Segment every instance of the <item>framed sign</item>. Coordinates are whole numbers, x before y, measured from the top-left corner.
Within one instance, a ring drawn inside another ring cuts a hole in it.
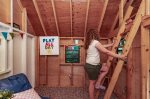
[[[57,36],[40,36],[40,55],[59,55],[59,37]]]
[[[80,63],[80,47],[79,46],[75,46],[71,45],[73,46],[65,46],[65,63]]]

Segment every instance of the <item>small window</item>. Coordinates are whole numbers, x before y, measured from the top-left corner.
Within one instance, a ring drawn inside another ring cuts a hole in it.
[[[79,63],[80,61],[80,47],[78,46],[66,46],[65,49],[65,63]]]

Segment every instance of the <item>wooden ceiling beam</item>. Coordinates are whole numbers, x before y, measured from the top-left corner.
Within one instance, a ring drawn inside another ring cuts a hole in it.
[[[104,5],[101,16],[100,21],[98,27],[98,33],[99,33],[101,28],[104,17],[108,3],[109,0],[105,0]]]
[[[47,36],[47,33],[42,19],[38,6],[36,0],[33,0],[33,3],[37,13],[41,24],[43,30],[45,35]]]
[[[88,0],[87,5],[86,15],[85,24],[84,33],[84,37],[86,37],[86,34],[87,30],[86,32],[87,28],[87,24],[89,12],[90,0]]]
[[[54,0],[51,0],[53,10],[55,21],[57,31],[58,35],[59,37],[60,35],[60,30],[59,29],[57,16],[55,6]]]
[[[72,24],[72,0],[70,0],[70,15],[71,25],[71,29],[70,27],[71,31],[71,38],[73,36],[72,29],[73,25]]]
[[[124,1],[126,0],[121,0],[119,6],[119,25],[120,27],[123,21],[124,15],[124,6],[125,2]]]

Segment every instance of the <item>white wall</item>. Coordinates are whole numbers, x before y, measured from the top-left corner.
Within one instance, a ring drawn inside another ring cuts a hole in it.
[[[13,61],[13,73],[15,74],[22,73],[26,74],[32,86],[34,86],[35,82],[35,61],[34,46],[34,37],[28,36],[25,34],[24,33],[23,39],[19,36],[14,37],[13,42],[13,47],[14,49],[13,54],[14,52]]]
[[[26,71],[27,69],[27,75],[29,80],[33,87],[34,85],[35,87],[35,52],[34,54],[35,44],[34,43],[35,39],[29,36],[27,36],[27,66]]]
[[[23,41],[21,37],[19,36],[15,36],[13,40],[13,50],[14,48],[13,53],[14,53],[13,60],[13,70],[14,74],[17,74],[24,71],[25,70],[21,70],[23,69],[22,66],[22,48],[23,44],[22,46],[23,42]]]
[[[1,74],[0,78],[4,78],[13,74],[13,68],[12,70],[13,66],[13,40],[8,39],[10,40],[6,40],[1,36],[0,35],[1,40],[0,51],[0,74]]]

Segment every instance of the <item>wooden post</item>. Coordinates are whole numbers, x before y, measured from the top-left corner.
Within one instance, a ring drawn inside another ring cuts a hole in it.
[[[147,84],[147,74],[146,76],[147,72],[146,73],[147,70],[147,59],[148,59],[147,55],[148,55],[146,51],[147,43],[146,45],[147,39],[146,35],[147,36],[146,28],[143,27],[143,25],[141,25],[141,63],[142,75],[142,79],[141,77],[142,81],[142,99],[147,99],[146,96],[147,98],[146,92],[147,88],[146,90]],[[145,0],[144,1],[144,6],[146,2],[145,1]],[[143,10],[145,13],[145,9]],[[145,6],[143,7],[145,8]]]
[[[88,0],[87,5],[86,15],[85,24],[84,33],[84,37],[86,37],[86,32],[87,26],[88,16],[89,12],[90,0]]]
[[[150,58],[150,51],[148,53],[149,58],[148,56],[147,63],[148,61],[147,68],[147,99],[150,99],[150,60],[149,62]],[[146,15],[150,15],[150,0],[146,0]],[[147,46],[149,50],[150,50],[150,42],[149,44],[150,40],[150,27],[148,31],[148,29],[146,30],[147,32],[147,37],[148,35],[147,39],[148,41],[147,42]],[[149,20],[149,22],[150,22],[150,21]]]
[[[39,67],[40,65],[39,64],[40,58],[39,54],[40,54],[39,50],[40,52],[39,45],[39,38],[37,37],[35,37],[35,46],[36,44],[35,49],[35,61],[36,59],[35,64],[35,85],[37,88],[40,84],[40,72],[39,69],[40,71]]]
[[[27,32],[27,13],[26,8],[23,8],[22,11],[22,30],[26,32]]]

